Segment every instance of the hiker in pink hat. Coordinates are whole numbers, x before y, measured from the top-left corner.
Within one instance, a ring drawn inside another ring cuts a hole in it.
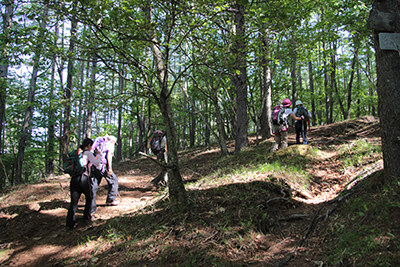
[[[288,145],[288,132],[289,124],[288,120],[289,116],[297,121],[302,119],[296,116],[295,115],[290,107],[292,103],[289,98],[283,99],[282,105],[278,105],[273,108],[272,117],[271,115],[272,121],[273,129],[275,137],[275,141],[272,147],[271,152],[277,151],[279,148],[282,149],[286,148]]]

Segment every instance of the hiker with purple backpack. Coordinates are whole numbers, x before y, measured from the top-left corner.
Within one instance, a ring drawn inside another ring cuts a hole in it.
[[[118,179],[113,171],[112,166],[112,161],[114,153],[116,141],[116,136],[105,136],[96,138],[93,146],[92,151],[99,153],[101,156],[101,165],[97,168],[92,168],[92,194],[93,196],[91,210],[91,215],[93,216],[97,210],[96,197],[98,188],[101,182],[101,179],[104,177],[108,184],[108,193],[106,203],[107,206],[116,206],[121,202],[115,198],[118,196]]]
[[[296,140],[296,144],[301,144],[300,140],[300,136],[302,136],[303,145],[304,144],[308,144],[307,135],[307,121],[309,127],[309,120],[312,116],[312,115],[308,109],[304,106],[301,100],[297,100],[295,104],[295,108],[292,112],[297,116],[302,118],[302,120],[298,121],[295,122]]]
[[[282,105],[276,105],[273,109],[271,119],[273,127],[273,132],[275,136],[274,139],[276,140],[272,146],[271,152],[276,152],[279,148],[282,149],[286,148],[288,145],[288,130],[289,126],[288,117],[292,117],[295,121],[301,120],[301,117],[297,117],[290,108],[292,102],[287,98],[283,100]]]

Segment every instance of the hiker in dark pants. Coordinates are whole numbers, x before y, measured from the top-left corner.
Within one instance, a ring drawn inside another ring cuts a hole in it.
[[[71,230],[77,227],[76,219],[75,214],[78,208],[78,202],[82,193],[85,195],[85,206],[83,218],[84,221],[91,221],[90,211],[92,200],[92,194],[90,174],[91,165],[100,166],[100,159],[94,156],[92,152],[90,152],[93,144],[93,140],[89,138],[86,138],[80,147],[83,151],[82,158],[82,163],[85,167],[85,171],[81,175],[71,178],[70,184],[70,188],[71,200],[69,209],[67,214],[66,221],[66,230]]]
[[[166,136],[163,132],[162,135],[162,139],[161,139],[159,147],[160,147],[160,151],[153,151],[153,147],[152,149],[153,153],[158,153],[156,154],[157,158],[157,161],[162,162],[160,163],[166,164],[167,162],[167,145]],[[158,186],[158,182],[159,183],[163,186],[167,186],[168,178],[167,168],[161,165],[161,169],[160,173],[150,182],[156,186]],[[150,140],[150,148],[151,146],[151,138]],[[154,134],[152,138],[156,138],[154,136]]]
[[[302,102],[301,100],[297,100],[295,104],[295,108],[293,111],[294,114],[302,118],[303,119],[295,122],[296,140],[296,144],[301,144],[300,139],[300,135],[302,138],[303,144],[308,144],[307,135],[307,123],[309,123],[309,119],[312,115],[309,110],[305,107],[304,107]]]
[[[100,153],[102,162],[99,168],[92,168],[92,191],[93,197],[91,209],[91,214],[93,217],[97,210],[96,197],[99,186],[103,177],[105,178],[108,184],[108,193],[106,203],[106,205],[111,206],[116,206],[121,202],[115,198],[118,196],[118,178],[114,173],[112,169],[112,159],[114,154],[116,139],[114,136],[106,136],[104,137],[99,137],[95,139],[95,142],[92,148],[92,151],[97,151]]]

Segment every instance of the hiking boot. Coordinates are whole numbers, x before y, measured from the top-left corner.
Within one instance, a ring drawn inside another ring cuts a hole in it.
[[[120,201],[115,199],[114,200],[110,201],[112,200],[107,200],[106,203],[107,206],[116,206],[120,204]]]
[[[166,181],[161,181],[160,183],[162,187],[167,187],[168,185]]]
[[[72,226],[67,226],[65,227],[66,231],[69,231],[74,229],[78,227],[78,223],[76,223]]]

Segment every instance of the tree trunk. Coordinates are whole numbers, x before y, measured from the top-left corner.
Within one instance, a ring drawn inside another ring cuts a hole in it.
[[[347,101],[347,116],[345,116],[345,119],[350,119],[351,117],[351,109],[352,93],[352,89],[355,73],[356,70],[355,69],[356,60],[358,56],[358,51],[359,47],[357,47],[354,52],[351,66],[351,70],[350,79],[347,87],[348,87],[347,94],[348,92]]]
[[[91,138],[93,127],[93,119],[94,105],[96,84],[97,61],[97,56],[94,54],[92,57],[92,62],[91,75],[90,84],[88,92],[88,101],[86,107],[87,112],[86,125],[86,136],[87,138]]]
[[[8,85],[8,79],[9,57],[9,48],[11,41],[11,33],[10,35],[13,14],[14,4],[14,0],[9,0],[7,1],[3,1],[4,7],[4,13],[2,14],[3,20],[3,30],[2,28],[3,40],[2,49],[0,52],[0,115],[0,156],[3,152],[3,126],[5,119],[6,104],[6,100]],[[3,164],[0,164],[0,189],[2,189],[3,185],[7,184],[8,180]]]
[[[172,203],[177,204],[182,208],[186,208],[187,202],[187,197],[182,178],[180,173],[177,149],[177,140],[175,126],[172,113],[171,102],[168,85],[168,63],[167,59],[169,58],[169,51],[167,47],[164,55],[157,44],[159,44],[156,33],[156,29],[152,28],[149,33],[152,44],[152,50],[157,70],[157,77],[159,86],[161,91],[159,97],[154,91],[153,93],[162,114],[167,134],[168,158],[168,180],[169,196]],[[143,9],[147,17],[148,21],[152,26],[151,7],[151,0],[148,0]],[[171,37],[172,36],[166,36],[167,44]]]
[[[41,22],[36,45],[34,51],[33,66],[29,89],[28,94],[27,106],[25,112],[21,133],[16,161],[15,175],[15,179],[16,184],[20,184],[23,182],[22,177],[23,166],[24,158],[26,143],[29,137],[30,133],[30,124],[34,108],[34,97],[36,89],[36,86],[40,63],[41,54],[43,49],[44,31],[45,31],[47,15],[48,15],[48,5],[44,5],[42,20]]]
[[[296,48],[295,50],[296,45],[294,37],[292,36],[291,40],[292,48],[291,46],[292,51],[291,56],[291,75],[292,93],[292,102],[293,100],[294,104],[298,97],[297,88],[296,67],[297,63],[297,59]],[[292,107],[293,109],[293,106]]]
[[[66,161],[68,156],[69,151],[69,147],[71,132],[70,120],[71,114],[72,90],[73,73],[74,63],[74,56],[73,54],[75,49],[77,21],[75,17],[72,17],[70,32],[71,32],[70,38],[70,42],[68,52],[67,80],[66,86],[64,90],[64,94],[63,96],[65,101],[64,104],[64,114],[63,131],[63,135],[61,139],[62,155],[62,162]],[[76,9],[75,6],[72,8]]]
[[[236,129],[235,151],[236,153],[240,152],[242,148],[248,144],[248,126],[247,103],[247,66],[246,54],[245,27],[245,17],[244,19],[245,8],[242,4],[236,3],[235,9],[237,10],[235,13],[235,24],[236,28],[234,46],[234,55],[236,55],[236,72],[234,78],[234,83],[236,90],[236,104],[237,108]]]
[[[2,48],[0,58],[0,153],[4,152],[3,151],[2,143],[3,137],[3,125],[5,118],[6,100],[8,84],[8,79],[9,57],[9,48],[11,41],[11,37],[10,33],[11,29],[13,12],[14,6],[14,0],[9,0],[7,1],[2,1],[5,6],[3,15],[2,13],[3,21],[3,27],[2,34],[3,32]],[[2,168],[0,166],[0,171]]]
[[[55,110],[51,104],[56,96],[55,87],[56,89],[56,82],[55,78],[56,72],[56,63],[57,58],[56,54],[52,57],[51,86],[49,97],[49,101],[50,105],[49,104],[48,123],[48,129],[47,148],[45,158],[45,167],[47,176],[54,173],[54,169],[55,143],[55,131],[56,117]],[[59,32],[59,24],[60,23],[56,22],[55,29],[55,36],[58,36]],[[58,38],[56,38],[54,45],[56,48],[57,44]]]
[[[118,162],[122,161],[122,137],[121,139],[122,133],[122,120],[123,106],[124,104],[120,102],[119,104],[118,113],[118,121],[117,140],[116,160]],[[124,87],[124,81],[123,77],[120,76],[119,79],[119,95],[123,95],[122,94]],[[121,69],[121,73],[124,73],[123,69],[122,71]]]
[[[309,77],[309,83],[311,95],[311,107],[312,121],[312,125],[316,125],[317,124],[316,117],[315,107],[315,103],[314,94],[315,96],[314,80],[313,67],[311,59],[308,63]]]
[[[383,32],[396,33],[400,33],[400,2],[396,0],[373,1],[373,7],[368,22],[368,26],[374,30],[374,46],[376,53],[377,87],[378,95],[378,109],[382,133],[382,147],[384,163],[384,169],[393,176],[400,177],[400,126],[399,128],[400,118],[399,114],[400,106],[400,61],[399,52],[395,50],[381,50],[379,42],[379,33]]]
[[[270,138],[272,129],[271,120],[271,112],[270,112],[272,104],[271,100],[272,90],[271,70],[269,56],[270,58],[270,41],[267,30],[261,30],[261,41],[262,45],[261,50],[262,50],[261,69],[260,90],[262,105],[261,104],[260,123],[260,127],[261,135],[263,140]]]

